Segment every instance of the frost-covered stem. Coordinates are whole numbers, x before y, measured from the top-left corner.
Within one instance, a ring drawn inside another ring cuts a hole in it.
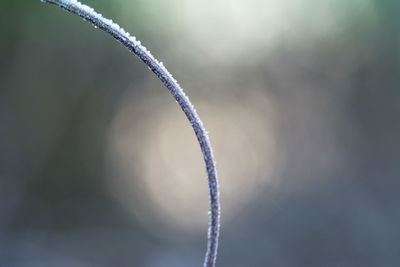
[[[178,83],[163,65],[160,61],[159,63],[143,45],[132,36],[111,20],[104,18],[101,14],[97,13],[90,7],[75,0],[40,0],[43,2],[54,4],[70,12],[79,16],[108,33],[124,45],[147,65],[149,69],[153,71],[162,82],[168,89],[175,99],[179,104],[186,115],[192,126],[199,142],[205,162],[208,177],[209,191],[209,198],[210,206],[208,236],[207,251],[205,258],[204,267],[215,266],[219,235],[220,219],[219,193],[218,188],[217,172],[211,145],[206,131],[196,111]]]

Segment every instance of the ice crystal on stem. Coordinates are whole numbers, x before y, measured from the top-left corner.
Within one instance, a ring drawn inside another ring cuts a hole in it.
[[[220,221],[219,191],[218,186],[217,172],[211,145],[209,139],[208,135],[196,111],[178,83],[167,70],[161,62],[157,61],[145,47],[137,39],[111,20],[105,18],[100,14],[94,11],[94,9],[75,0],[40,0],[43,2],[51,3],[79,16],[94,25],[94,27],[99,28],[108,33],[124,45],[147,65],[149,69],[157,75],[157,76],[168,89],[180,106],[190,122],[199,142],[205,163],[208,178],[209,190],[209,200],[210,204],[209,221],[207,245],[207,250],[204,262],[204,266],[208,267],[215,266],[218,244]]]

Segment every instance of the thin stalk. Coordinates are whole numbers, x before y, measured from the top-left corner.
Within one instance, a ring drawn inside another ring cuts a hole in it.
[[[218,244],[220,221],[220,210],[217,172],[211,145],[209,139],[208,135],[195,109],[176,80],[171,75],[161,62],[157,61],[145,47],[137,40],[118,25],[111,20],[105,18],[100,14],[94,11],[94,9],[75,0],[40,0],[43,2],[54,4],[80,17],[108,33],[120,42],[125,46],[148,66],[168,89],[180,106],[190,122],[199,142],[205,163],[208,178],[209,192],[209,201],[210,207],[207,246],[207,250],[204,262],[205,267],[215,266]]]

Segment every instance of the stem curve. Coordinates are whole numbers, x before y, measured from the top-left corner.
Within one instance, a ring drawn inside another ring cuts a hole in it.
[[[207,133],[194,107],[178,83],[163,65],[161,62],[157,61],[145,47],[137,40],[118,25],[111,20],[105,18],[100,14],[94,11],[94,9],[75,0],[42,0],[41,1],[56,5],[80,17],[106,32],[112,36],[126,47],[148,66],[148,67],[161,81],[168,89],[178,103],[190,122],[200,145],[206,167],[208,179],[209,202],[210,206],[208,231],[207,246],[207,250],[204,262],[204,267],[211,267],[215,266],[218,244],[220,224],[220,211],[218,183],[216,166],[210,141]]]

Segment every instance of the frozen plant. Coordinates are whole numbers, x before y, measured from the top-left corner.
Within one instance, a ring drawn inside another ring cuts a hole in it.
[[[111,20],[105,18],[100,14],[94,11],[94,9],[75,0],[40,0],[43,2],[54,4],[72,13],[77,15],[94,25],[94,27],[101,29],[108,33],[120,42],[125,46],[147,65],[150,70],[155,73],[160,80],[168,89],[180,106],[190,122],[199,142],[205,163],[208,178],[210,207],[207,246],[207,251],[205,256],[204,265],[205,267],[215,266],[218,244],[220,221],[220,211],[217,172],[211,145],[209,139],[208,135],[196,111],[178,83],[163,65],[161,62],[157,61],[145,47],[135,38]]]

